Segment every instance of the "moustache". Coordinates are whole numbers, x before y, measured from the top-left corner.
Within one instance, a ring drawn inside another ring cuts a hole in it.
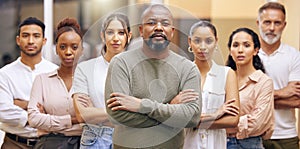
[[[152,34],[149,38],[161,37],[165,39],[166,40],[168,40],[166,36],[166,35],[159,33],[156,33]]]

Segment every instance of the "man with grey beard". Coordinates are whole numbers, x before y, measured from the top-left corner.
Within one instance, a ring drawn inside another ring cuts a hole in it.
[[[115,126],[113,137],[114,149],[127,148],[182,148],[184,139],[184,127],[196,127],[200,120],[201,106],[200,83],[201,85],[200,74],[196,65],[187,59],[176,54],[169,49],[169,44],[174,34],[173,17],[169,9],[162,5],[152,5],[143,12],[141,19],[143,20],[139,28],[140,34],[143,39],[142,48],[131,49],[114,57],[109,65],[105,89],[106,110]],[[184,103],[172,104],[172,99],[176,100],[177,96]]]
[[[295,125],[296,121],[295,116],[293,112],[295,108],[300,108],[300,52],[294,48],[281,42],[281,36],[286,24],[286,14],[284,6],[276,2],[269,2],[260,7],[257,22],[260,34],[261,48],[259,51],[259,55],[263,62],[267,75],[273,79],[274,88],[275,120],[275,128],[271,139],[264,141],[264,147],[267,149],[299,149],[299,141]]]

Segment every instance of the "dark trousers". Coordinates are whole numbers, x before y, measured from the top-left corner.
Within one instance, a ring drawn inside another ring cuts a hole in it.
[[[40,137],[40,139],[36,144],[34,147],[34,149],[79,149],[80,145],[80,136],[65,136],[62,134],[55,134],[49,133],[51,134],[45,135]]]
[[[264,139],[263,144],[265,148],[266,149],[299,149],[299,140],[298,135],[297,137],[285,139],[273,139],[265,140]]]
[[[16,141],[11,139],[6,136],[5,135],[4,141],[2,145],[1,149],[31,149],[34,147],[30,146],[27,146],[27,145]]]

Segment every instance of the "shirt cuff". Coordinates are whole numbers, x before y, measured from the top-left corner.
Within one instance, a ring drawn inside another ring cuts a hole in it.
[[[238,124],[238,128],[237,139],[243,139],[248,137],[248,132],[247,134],[248,126],[248,120],[247,115],[243,115],[245,116],[241,116]]]

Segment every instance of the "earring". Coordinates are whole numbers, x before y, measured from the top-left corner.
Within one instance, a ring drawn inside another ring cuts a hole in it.
[[[191,47],[188,47],[188,52],[192,53],[193,52]]]

